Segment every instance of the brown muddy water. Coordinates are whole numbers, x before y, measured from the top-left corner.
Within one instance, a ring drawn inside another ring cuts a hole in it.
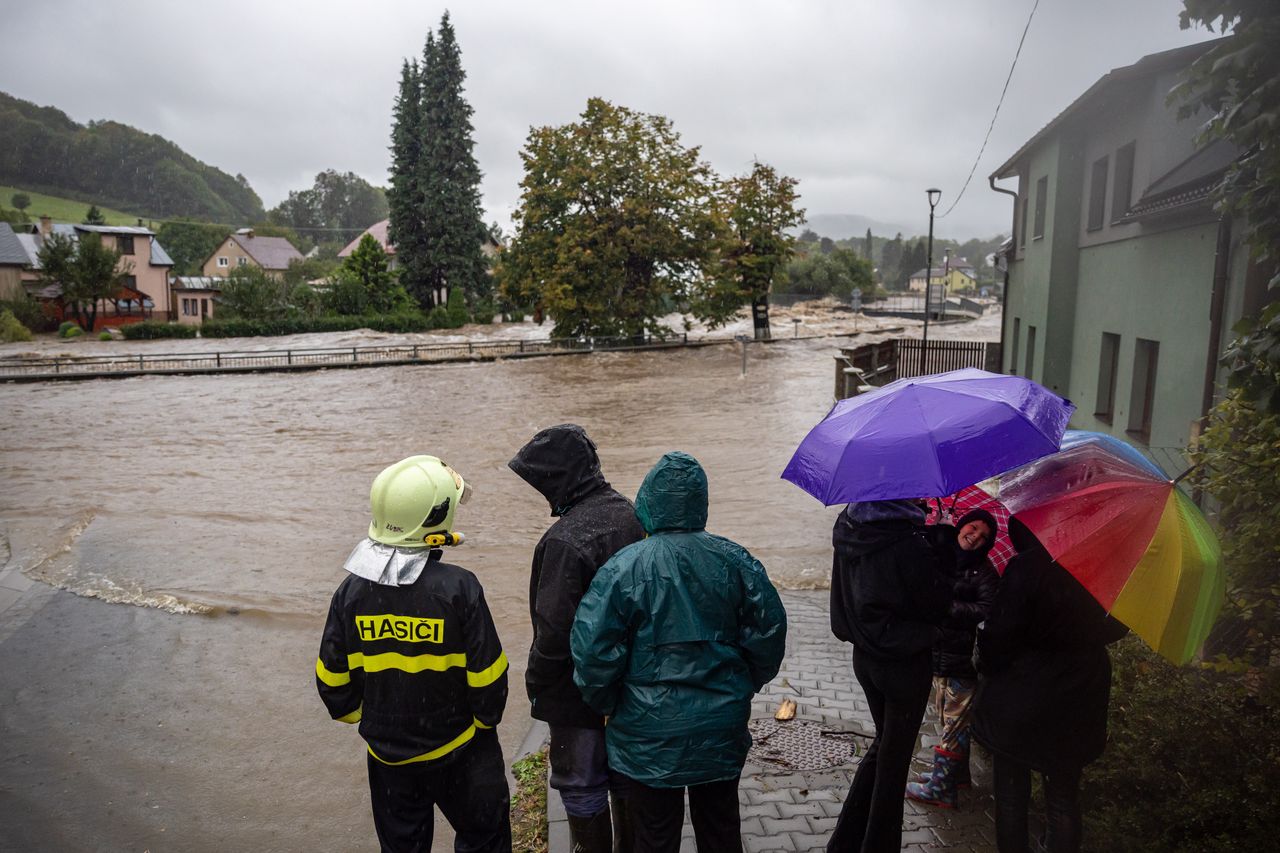
[[[543,500],[505,467],[513,452],[541,427],[563,422],[581,423],[598,443],[606,476],[629,497],[661,454],[676,448],[698,457],[708,472],[712,502],[708,529],[741,542],[763,562],[777,585],[794,588],[825,587],[830,563],[829,535],[834,513],[778,477],[794,446],[832,403],[833,338],[750,347],[746,377],[736,345],[652,353],[599,354],[499,363],[229,376],[157,377],[64,384],[0,386],[0,560],[40,583],[0,618],[0,849],[219,850],[375,849],[361,744],[354,729],[329,721],[312,685],[315,654],[330,595],[343,576],[340,564],[366,528],[368,484],[382,467],[412,453],[433,453],[450,462],[475,488],[475,497],[457,516],[468,542],[448,556],[479,575],[512,664],[511,699],[500,733],[509,759],[529,727],[521,677],[528,643],[527,577],[530,552],[550,520]]]

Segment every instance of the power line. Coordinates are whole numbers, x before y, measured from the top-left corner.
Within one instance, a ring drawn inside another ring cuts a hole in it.
[[[955,208],[964,194],[975,172],[987,145],[1006,94],[1032,21],[1040,1],[1036,0],[1029,15],[1001,94],[986,134],[977,156],[960,192],[949,208],[936,218],[944,218]]]

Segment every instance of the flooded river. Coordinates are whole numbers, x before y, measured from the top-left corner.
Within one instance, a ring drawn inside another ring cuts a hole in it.
[[[512,664],[512,697],[501,733],[508,758],[529,727],[521,677],[528,642],[527,581],[530,552],[551,519],[541,498],[506,468],[507,459],[539,428],[562,422],[581,423],[599,444],[606,477],[629,497],[664,451],[682,449],[702,461],[711,483],[710,530],[739,541],[761,560],[779,586],[813,589],[827,584],[834,513],[778,477],[793,448],[831,403],[835,338],[750,346],[746,377],[737,345],[648,353],[599,354],[480,364],[0,386],[0,558],[30,578],[77,595],[36,590],[0,618],[1,689],[7,697],[0,710],[0,823],[13,828],[12,849],[97,849],[374,849],[360,744],[352,729],[329,722],[311,684],[315,651],[330,595],[343,576],[340,565],[367,525],[369,483],[382,466],[414,453],[444,457],[475,487],[475,497],[457,516],[469,541],[448,556],[479,575]]]

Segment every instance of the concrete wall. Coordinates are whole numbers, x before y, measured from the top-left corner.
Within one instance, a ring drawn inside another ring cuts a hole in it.
[[[1193,423],[1200,418],[1209,336],[1211,295],[1217,232],[1217,223],[1201,223],[1152,235],[1094,246],[1081,252],[1076,330],[1073,341],[1069,396],[1078,406],[1073,426],[1110,433],[1140,444],[1142,438],[1128,432],[1137,338],[1159,342],[1155,400],[1149,444],[1154,447],[1182,447],[1192,437]],[[1099,381],[1099,365],[1103,332],[1120,335],[1113,414],[1110,424],[1095,416]]]

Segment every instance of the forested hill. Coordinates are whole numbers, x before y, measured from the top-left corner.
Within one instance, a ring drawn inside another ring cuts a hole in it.
[[[261,200],[242,175],[231,176],[192,157],[169,140],[113,121],[94,121],[82,126],[56,108],[39,106],[0,92],[0,183],[118,208],[157,218],[185,217],[226,223],[247,224],[265,219]]]

